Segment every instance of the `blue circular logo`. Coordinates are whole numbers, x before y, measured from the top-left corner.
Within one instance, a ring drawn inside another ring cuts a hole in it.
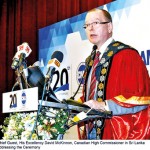
[[[81,62],[78,67],[77,70],[76,77],[77,75],[77,83],[79,84],[81,84],[79,83],[84,84],[83,74],[85,69],[85,67],[86,67],[84,62]]]
[[[25,106],[26,100],[26,94],[23,90],[21,98],[23,106],[24,104]]]

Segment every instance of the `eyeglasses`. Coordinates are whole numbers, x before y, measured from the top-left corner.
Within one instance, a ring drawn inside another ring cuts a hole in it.
[[[86,29],[90,27],[92,25],[94,27],[96,27],[100,24],[106,24],[110,22],[102,22],[96,21],[91,23],[85,24],[84,23],[83,28]]]

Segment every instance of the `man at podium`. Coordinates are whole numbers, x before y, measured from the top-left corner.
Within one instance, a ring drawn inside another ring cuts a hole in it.
[[[94,109],[97,109],[103,111],[108,110],[113,112],[113,117],[110,119],[101,118],[96,120],[92,120],[83,124],[79,124],[79,139],[120,139],[124,140],[139,139],[150,139],[150,106],[149,108],[150,100],[150,78],[147,70],[145,65],[137,51],[132,47],[123,43],[114,40],[112,36],[113,32],[113,25],[111,16],[106,10],[94,9],[87,13],[85,20],[84,28],[88,38],[90,42],[94,44],[93,50],[90,56],[86,59],[87,69],[86,67],[85,84],[83,90],[83,96],[79,100],[83,103],[89,106]]]

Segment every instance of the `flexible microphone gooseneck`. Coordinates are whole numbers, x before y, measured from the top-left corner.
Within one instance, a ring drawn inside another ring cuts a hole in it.
[[[49,80],[49,78],[52,78],[54,72],[57,67],[59,67],[61,62],[62,62],[63,58],[63,53],[59,51],[56,51],[52,54],[51,59],[48,63],[47,68],[48,66],[48,71],[47,71],[45,79],[46,79],[45,82],[43,89],[42,98],[40,103],[39,106],[37,113],[36,119],[34,123],[34,126],[30,135],[29,139],[33,138],[32,137],[32,135],[36,126],[37,126],[38,118],[39,115],[42,107],[42,103],[44,99],[46,88],[47,84]],[[52,90],[51,92],[53,92]]]
[[[85,73],[89,70],[89,64],[91,60],[94,60],[96,52],[97,46],[98,45],[94,45],[91,53],[89,57],[87,58],[90,58],[86,61],[85,65],[86,63],[86,67],[82,76],[82,78],[78,87],[75,93],[72,97],[69,98],[73,100],[74,100],[74,99],[78,92],[80,88],[84,78]]]

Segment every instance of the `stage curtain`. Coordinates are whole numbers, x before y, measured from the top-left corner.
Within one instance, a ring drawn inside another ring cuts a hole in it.
[[[0,118],[0,123],[2,125],[3,119],[6,115],[2,114],[2,93],[11,91],[12,86],[15,82],[16,76],[14,72],[11,68],[12,59],[17,51],[17,46],[24,42],[28,43],[32,50],[31,55],[27,58],[27,62],[28,66],[33,64],[34,62],[38,60],[38,29],[39,29],[57,22],[74,16],[82,13],[91,9],[105,4],[114,1],[112,0],[0,0],[0,114],[1,120]]]

